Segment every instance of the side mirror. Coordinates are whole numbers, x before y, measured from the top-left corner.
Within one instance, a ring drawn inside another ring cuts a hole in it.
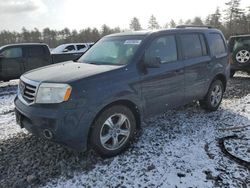
[[[64,49],[63,52],[68,52],[69,50],[68,49]]]
[[[144,59],[144,63],[147,68],[159,68],[161,63],[161,59],[158,57],[153,57],[155,58],[150,58],[146,60],[147,59]]]

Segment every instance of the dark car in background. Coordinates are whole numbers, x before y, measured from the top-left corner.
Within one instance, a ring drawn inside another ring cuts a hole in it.
[[[231,36],[228,43],[229,45],[230,56],[231,68],[231,76],[232,78],[236,71],[244,71],[250,73],[250,35],[240,35],[236,36]]]
[[[55,54],[51,54],[49,48],[46,44],[36,43],[28,43],[26,44],[22,43],[19,44],[13,44],[0,47],[0,81],[8,81],[12,79],[17,79],[24,73],[31,70],[41,67],[61,62],[78,59],[83,53],[93,45],[93,43],[89,43],[85,45],[80,44],[75,46],[80,49],[78,52],[72,52]],[[85,48],[81,49],[80,48]]]
[[[226,42],[221,31],[207,27],[201,28],[183,26],[175,29],[114,34],[102,38],[76,62],[67,62],[45,67],[27,73],[21,76],[19,85],[18,94],[14,101],[16,110],[16,116],[18,124],[34,134],[79,150],[93,149],[103,156],[113,156],[123,151],[134,137],[136,130],[141,127],[141,121],[170,109],[198,100],[202,108],[211,111],[217,110],[221,102],[226,86],[230,71],[230,66],[228,62],[228,53]]]
[[[34,69],[52,64],[52,60],[48,46],[45,44],[35,43],[31,43],[29,44],[19,44],[7,45],[0,48],[0,81],[6,81],[19,78],[22,74],[33,69]]]

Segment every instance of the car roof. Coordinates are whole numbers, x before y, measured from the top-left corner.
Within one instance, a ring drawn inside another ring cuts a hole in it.
[[[59,45],[60,46],[74,45],[82,45],[91,44],[89,43],[67,43]]]
[[[221,32],[221,31],[215,28],[197,27],[189,27],[187,28],[173,28],[169,29],[151,30],[146,30],[138,31],[126,32],[113,34],[105,36],[106,37],[111,37],[128,36],[146,36],[154,34],[174,33],[178,33],[195,32]]]
[[[230,40],[232,38],[239,38],[250,37],[250,34],[246,34],[244,35],[240,35],[230,36]]]
[[[2,46],[0,48],[1,49],[8,47],[12,47],[15,46],[13,47],[18,46],[49,46],[47,44],[43,43],[18,43],[16,44],[10,44]]]

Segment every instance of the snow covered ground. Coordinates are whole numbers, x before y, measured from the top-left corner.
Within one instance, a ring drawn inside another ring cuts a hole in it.
[[[13,101],[17,87],[15,80],[9,84],[0,83],[0,187],[24,187],[36,185],[50,187],[173,187],[250,187],[250,88],[250,76],[238,74],[229,84],[228,89],[220,108],[217,112],[208,113],[201,109],[197,102],[175,110],[169,111],[164,114],[153,118],[144,123],[142,131],[136,140],[127,151],[120,155],[109,159],[102,159],[91,152],[85,153],[76,153],[60,146],[35,137],[18,127],[15,122]],[[243,164],[222,152],[220,143],[222,137],[237,135],[239,139],[231,139],[225,140],[224,145],[227,151],[238,158],[247,162]]]

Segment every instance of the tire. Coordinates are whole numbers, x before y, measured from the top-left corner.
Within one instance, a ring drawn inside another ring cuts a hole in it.
[[[236,49],[233,53],[233,58],[234,62],[238,63],[236,64],[241,64],[241,65],[250,63],[250,49],[247,47],[240,47]]]
[[[111,157],[116,155],[120,153],[125,150],[128,146],[130,142],[134,137],[136,128],[136,121],[134,115],[129,108],[125,106],[117,105],[109,108],[105,110],[98,116],[93,125],[90,136],[90,147],[102,157]]]
[[[236,71],[234,70],[230,70],[230,78],[233,78]]]
[[[223,84],[221,80],[215,80],[210,86],[207,94],[204,99],[199,101],[201,107],[206,110],[209,111],[216,111],[218,108],[222,100],[224,92],[224,88]]]

